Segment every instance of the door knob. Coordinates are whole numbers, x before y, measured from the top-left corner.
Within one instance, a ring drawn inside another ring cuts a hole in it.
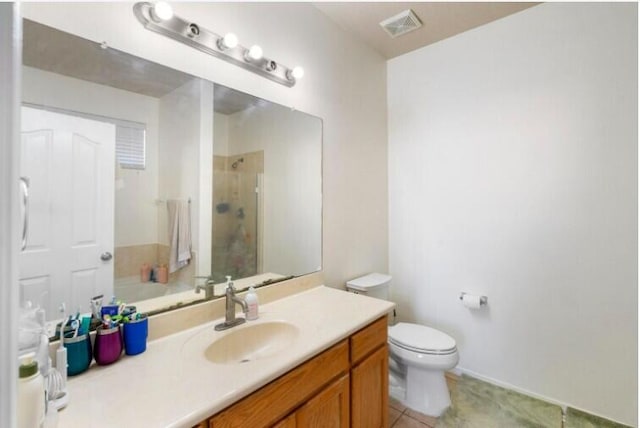
[[[113,255],[109,252],[103,252],[100,257],[102,261],[108,261],[112,259],[113,257]]]

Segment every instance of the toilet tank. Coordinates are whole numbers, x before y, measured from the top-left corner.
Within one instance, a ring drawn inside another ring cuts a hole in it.
[[[351,280],[346,283],[346,287],[349,292],[366,295],[371,297],[388,300],[389,294],[389,287],[392,277],[389,275],[377,273],[370,273],[370,274]]]

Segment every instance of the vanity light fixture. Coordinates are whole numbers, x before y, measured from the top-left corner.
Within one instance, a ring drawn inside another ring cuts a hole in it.
[[[173,12],[172,8],[170,4],[164,1],[159,1],[154,3],[152,8],[150,10],[150,16],[155,22],[159,22],[168,20],[173,17]]]
[[[248,49],[240,45],[236,34],[230,33],[221,36],[201,27],[195,23],[176,16],[167,2],[139,2],[134,4],[133,9],[134,15],[145,28],[173,39],[213,56],[219,58],[253,72],[273,81],[288,87],[293,87],[299,79],[303,77],[305,71],[300,67],[290,68],[271,59],[264,58],[261,46],[255,45]]]
[[[261,61],[263,57],[263,51],[261,47],[257,45],[252,45],[245,53],[245,60],[249,61],[250,62],[254,62]]]
[[[237,36],[233,33],[228,33],[223,37],[219,39],[218,40],[217,45],[220,50],[224,51],[228,49],[234,49],[238,44],[238,40]]]
[[[291,79],[299,79],[303,77],[304,75],[304,70],[301,66],[296,66],[291,70],[287,71],[287,77]]]

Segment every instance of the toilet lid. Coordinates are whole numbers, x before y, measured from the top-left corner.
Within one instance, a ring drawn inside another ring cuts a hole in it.
[[[456,349],[456,343],[454,339],[448,335],[438,330],[426,326],[409,323],[399,323],[394,326],[390,327],[388,332],[389,336],[389,341],[400,347],[419,352],[440,354],[454,352]]]

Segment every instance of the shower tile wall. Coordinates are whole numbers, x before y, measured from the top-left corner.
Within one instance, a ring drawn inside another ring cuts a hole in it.
[[[149,244],[119,247],[114,248],[114,275],[115,279],[137,275],[138,275],[141,267],[143,263],[153,264],[158,259],[158,243],[153,244]]]
[[[130,277],[139,275],[141,266],[146,263],[152,266],[156,264],[160,265],[164,264],[168,265],[169,257],[169,245],[153,244],[148,244],[119,247],[114,248],[114,279]],[[174,273],[170,274],[168,282],[194,285],[195,268],[197,253],[192,251],[192,258],[190,263],[185,267]]]
[[[256,183],[257,175],[264,173],[264,151],[239,154],[230,157],[220,156],[214,156],[213,163],[213,173],[214,177],[213,190],[212,272],[217,275],[247,276],[255,274],[259,271],[257,240],[259,217],[256,190]],[[238,239],[238,229],[241,225],[244,231],[244,238]],[[240,210],[245,217],[241,219]]]
[[[197,261],[197,251],[191,251],[191,259],[188,265],[169,275],[169,283],[180,283],[195,286],[196,281],[195,280]],[[170,249],[168,245],[164,245],[158,244],[157,264],[169,264],[169,251]]]

